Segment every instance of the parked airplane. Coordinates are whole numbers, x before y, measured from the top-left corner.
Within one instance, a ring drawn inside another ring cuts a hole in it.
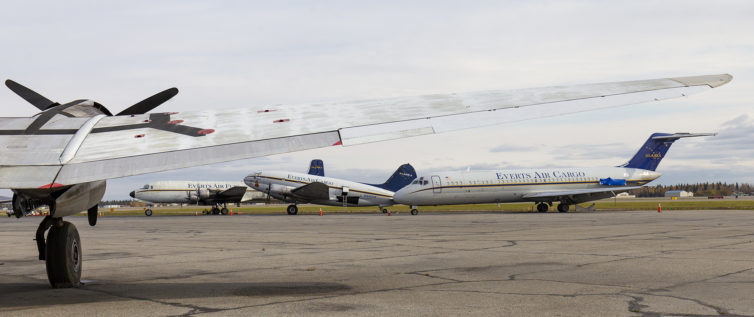
[[[205,205],[212,205],[211,209],[204,213],[228,215],[229,211],[227,207],[227,203],[238,203],[249,201],[253,199],[253,194],[258,193],[241,182],[220,182],[198,181],[158,181],[147,184],[140,188],[130,192],[130,196],[136,199],[152,203],[171,203]],[[144,210],[146,216],[151,216],[152,212],[151,207]]]
[[[132,198],[152,203],[168,203],[206,205],[214,206],[209,211],[205,210],[205,213],[217,215],[217,214],[228,215],[227,203],[234,203],[239,204],[257,198],[263,198],[259,192],[248,187],[243,182],[203,181],[158,181],[146,185],[129,193]],[[324,176],[323,160],[315,159],[310,162],[309,175]],[[145,211],[145,216],[152,216],[152,210],[148,207]]]
[[[570,205],[611,197],[619,193],[639,188],[662,175],[655,170],[673,142],[681,138],[716,135],[707,133],[700,134],[678,133],[673,134],[653,133],[629,162],[616,167],[596,168],[551,168],[462,172],[442,172],[426,177],[422,177],[395,193],[394,199],[397,203],[410,205],[412,214],[418,214],[418,206],[436,205],[496,203],[519,202],[535,202],[539,212],[546,212],[555,200],[559,203],[557,208],[559,212],[568,212]]]
[[[176,88],[168,89],[133,105],[114,115],[104,106],[91,100],[77,100],[61,105],[11,80],[5,82],[7,87],[41,111],[33,117],[0,117],[0,147],[4,148],[0,160],[0,188],[12,189],[13,210],[18,218],[40,205],[49,205],[51,211],[37,229],[36,239],[40,260],[45,260],[49,282],[54,287],[72,287],[80,284],[82,253],[78,232],[74,225],[61,219],[87,210],[90,226],[97,223],[97,204],[104,195],[107,179],[337,145],[346,146],[492,125],[680,97],[728,84],[732,75],[713,75],[514,90],[445,94],[338,103],[323,103],[304,105],[282,105],[230,110],[213,110],[178,113],[147,113],[178,93]]]
[[[394,192],[405,186],[416,178],[416,172],[410,164],[404,164],[399,167],[384,184],[368,184],[321,176],[282,171],[257,172],[245,177],[244,181],[247,185],[278,200],[293,203],[287,207],[287,213],[292,216],[298,213],[297,203],[309,203],[321,205],[340,206],[378,206],[383,213],[387,213],[386,207],[393,205],[392,197]]]

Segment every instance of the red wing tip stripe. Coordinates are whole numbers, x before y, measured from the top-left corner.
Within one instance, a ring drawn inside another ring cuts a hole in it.
[[[288,122],[291,120],[289,119],[280,119],[278,120],[274,120],[273,123],[279,123]]]
[[[337,141],[337,142],[333,144],[333,146],[342,145],[342,141],[341,140]]]
[[[168,124],[175,125],[175,124],[179,124],[184,122],[184,120],[171,120],[173,121],[169,121]]]
[[[51,184],[44,185],[39,187],[39,189],[45,189],[52,188],[63,187],[64,185],[57,183],[49,183]]]
[[[200,135],[205,135],[210,134],[216,131],[213,129],[203,129],[197,132]]]

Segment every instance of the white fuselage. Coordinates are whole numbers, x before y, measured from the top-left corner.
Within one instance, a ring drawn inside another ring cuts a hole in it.
[[[652,171],[632,168],[612,167],[605,168],[554,168],[532,169],[475,171],[467,172],[443,172],[428,176],[421,177],[394,194],[395,203],[417,206],[427,205],[497,203],[529,201],[525,196],[530,193],[555,192],[606,187],[600,183],[600,179],[626,179],[626,186],[611,186],[617,189],[623,187],[643,185],[659,177],[662,174]]]
[[[224,191],[233,187],[240,186],[247,187],[246,192],[240,202],[252,200],[254,194],[258,197],[262,196],[257,193],[253,189],[249,188],[242,182],[212,181],[159,181],[148,184],[141,188],[134,191],[134,198],[144,201],[155,203],[168,203],[191,204],[200,203],[210,198],[210,194]]]
[[[393,196],[394,192],[377,187],[361,183],[329,177],[316,176],[303,173],[295,173],[283,171],[271,171],[269,172],[260,172],[248,175],[245,179],[247,185],[264,193],[269,192],[270,196],[283,201],[295,203],[303,202],[316,204],[338,206],[344,206],[343,193],[346,192],[346,196],[347,206],[389,206],[393,205]],[[325,184],[329,187],[328,199],[324,200],[304,200],[298,199],[291,191],[296,188],[312,183],[317,182]]]

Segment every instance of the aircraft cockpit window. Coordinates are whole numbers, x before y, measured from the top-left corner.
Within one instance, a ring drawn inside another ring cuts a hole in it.
[[[145,185],[141,188],[144,189],[149,189],[149,185]]]
[[[418,184],[418,181],[416,180],[411,183],[412,184]]]
[[[428,183],[428,181],[424,180],[422,185],[427,185]]]

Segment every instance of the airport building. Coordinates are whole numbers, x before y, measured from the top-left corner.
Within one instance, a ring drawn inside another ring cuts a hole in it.
[[[675,190],[673,191],[666,191],[665,193],[665,197],[674,197],[679,198],[692,197],[694,196],[693,192],[691,192],[680,190]]]

